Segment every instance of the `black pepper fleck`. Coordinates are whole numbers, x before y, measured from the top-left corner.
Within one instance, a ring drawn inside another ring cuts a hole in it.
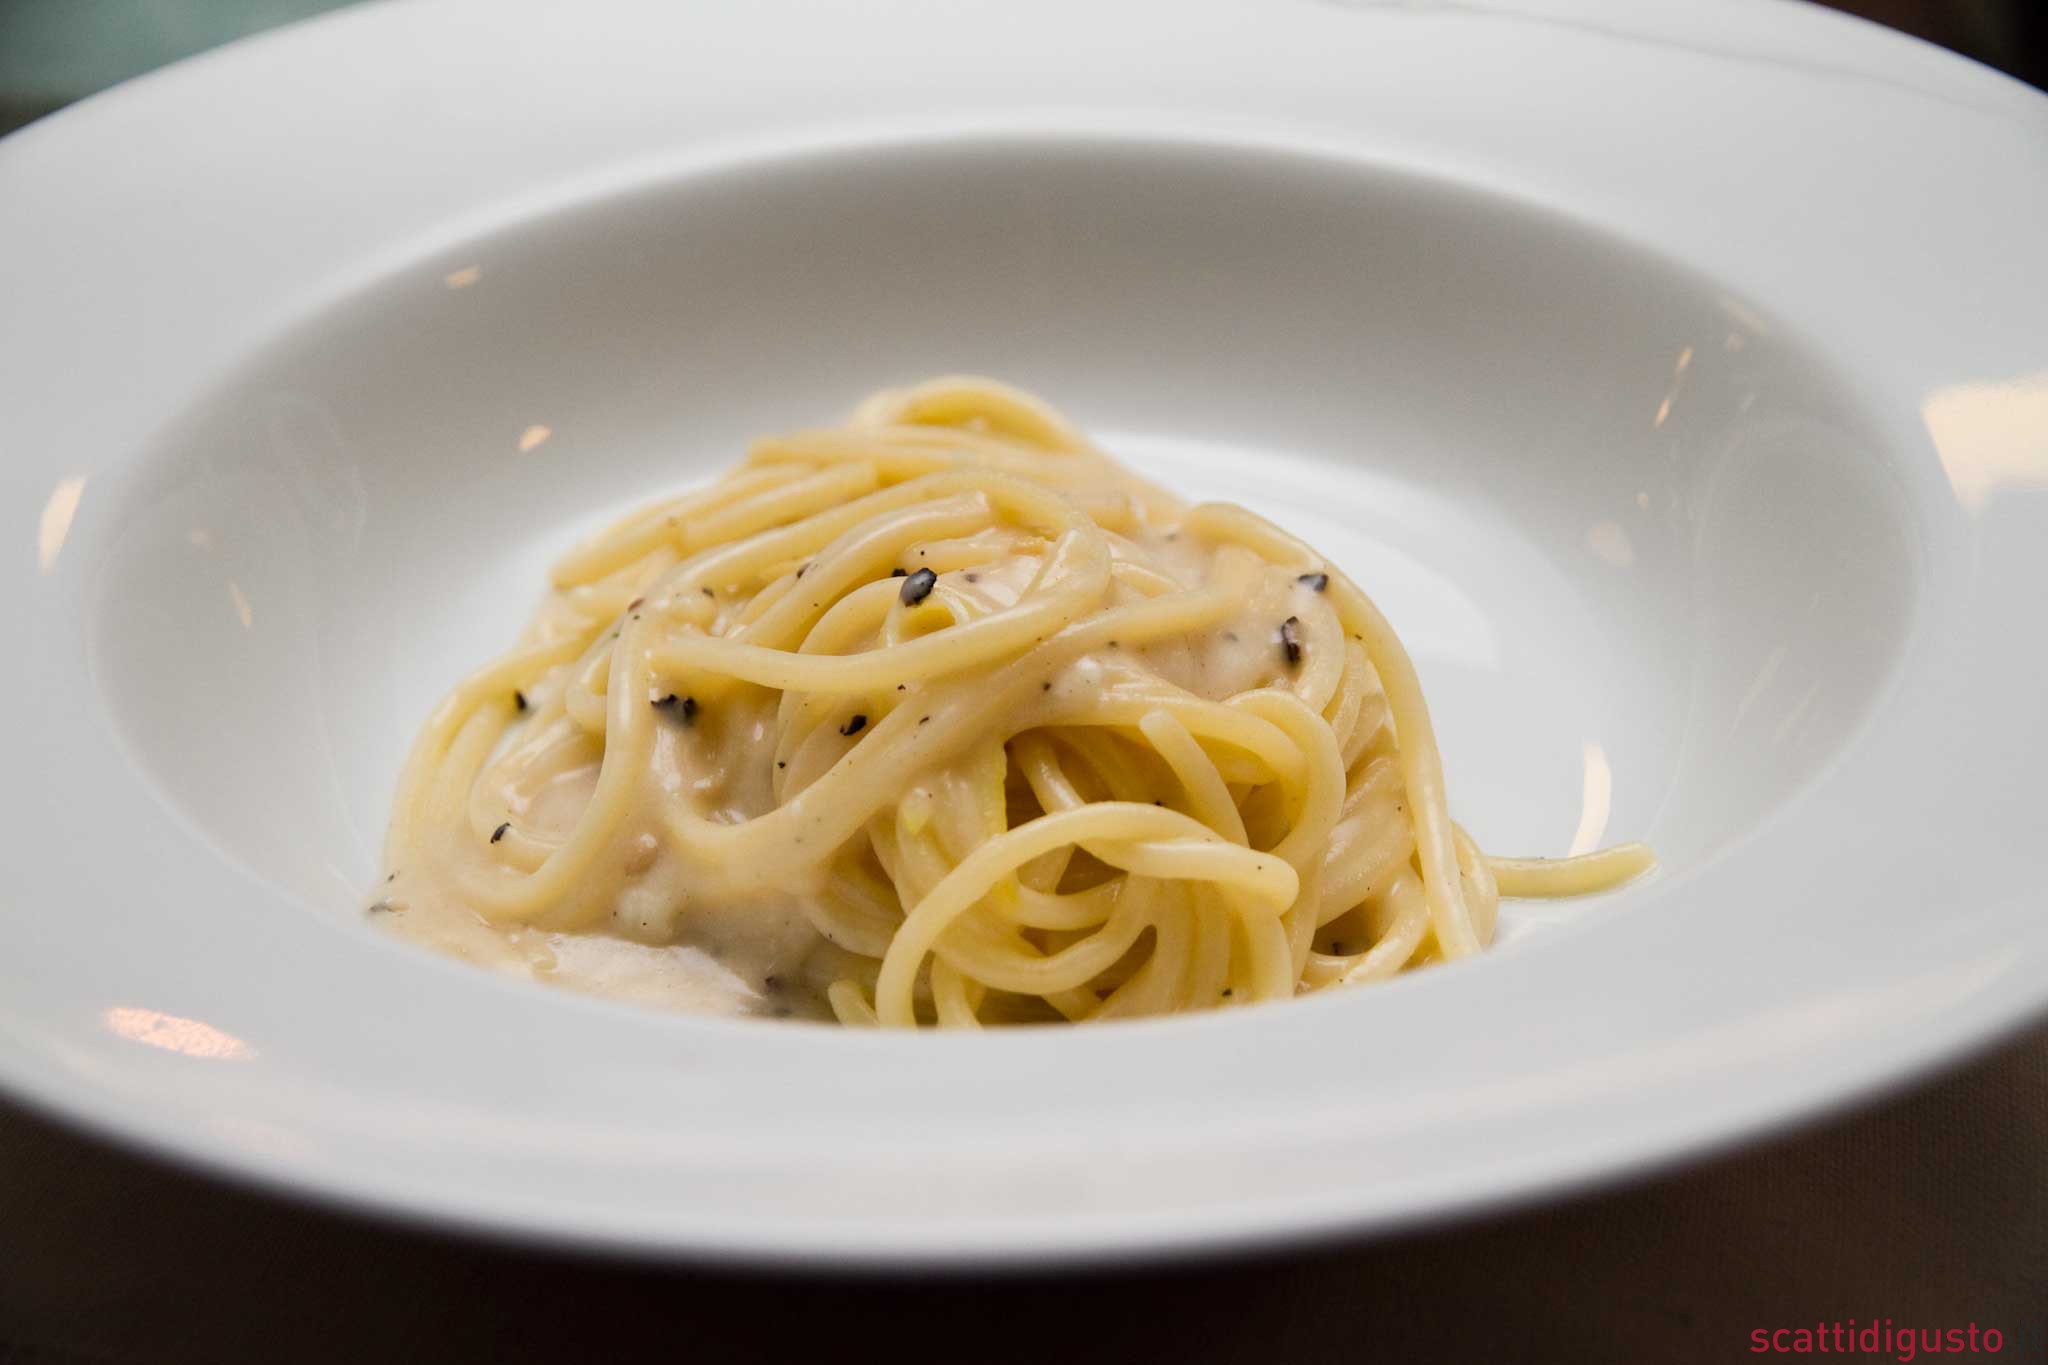
[[[700,590],[705,597],[715,597],[714,590],[709,586],[702,586]]]
[[[908,571],[900,567],[894,567],[891,572],[891,577],[895,578],[907,576]]]
[[[786,769],[786,761],[778,761],[776,765],[778,769]]]
[[[1298,618],[1290,616],[1279,627],[1279,640],[1284,655],[1289,665],[1299,664],[1302,654],[1302,647],[1298,631],[1299,623]]]
[[[782,983],[779,977],[775,975],[767,975],[763,981],[763,987],[765,991],[774,992],[781,990]]]
[[[522,712],[526,711],[529,705],[528,700],[523,691],[515,689],[513,697],[517,711]]]
[[[367,907],[367,913],[374,914],[395,912],[396,908],[389,901],[380,900]]]
[[[855,713],[840,730],[841,735],[850,736],[862,730],[867,725],[867,718],[865,714]]]
[[[1296,581],[1308,586],[1317,593],[1322,593],[1327,589],[1329,578],[1327,573],[1318,572],[1299,575]]]
[[[1052,682],[1048,680],[1042,683],[1042,690],[1049,692],[1053,686]]]
[[[921,725],[928,723],[931,719],[931,715],[926,715],[921,717],[919,723]]]
[[[966,583],[979,583],[979,576],[977,573],[969,572],[964,575]]]
[[[936,582],[936,574],[928,568],[922,568],[908,575],[899,594],[901,602],[906,605],[916,605],[929,596]]]
[[[498,842],[508,833],[510,826],[509,821],[500,824],[494,831],[490,837],[490,843],[494,844]]]
[[[673,710],[679,714],[682,723],[687,726],[693,724],[699,708],[694,697],[680,697],[676,694],[672,693],[651,700],[651,705],[658,709]]]

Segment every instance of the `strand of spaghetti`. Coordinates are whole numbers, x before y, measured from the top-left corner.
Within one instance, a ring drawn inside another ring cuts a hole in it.
[[[1241,541],[1280,561],[1328,574],[1327,592],[1343,621],[1359,639],[1380,678],[1393,717],[1427,900],[1440,949],[1450,958],[1470,955],[1481,946],[1460,886],[1440,758],[1430,717],[1412,661],[1374,602],[1307,546],[1241,509],[1209,504],[1190,510],[1189,524],[1225,527]]]
[[[1475,932],[1482,944],[1491,944],[1497,924],[1499,901],[1498,882],[1480,850],[1467,831],[1454,823],[1453,830],[1458,867],[1467,905],[1471,910]]]
[[[596,630],[630,608],[661,575],[680,561],[681,555],[672,547],[663,546],[636,559],[600,581],[570,587],[562,592],[558,601],[577,616],[586,629]]]
[[[424,798],[457,731],[479,705],[508,696],[547,667],[578,651],[573,640],[515,650],[471,674],[442,700],[414,742],[401,775],[385,857],[387,866],[401,863],[412,845],[411,834],[419,818],[417,807]]]
[[[1040,995],[1068,1014],[1088,1012],[1097,1001],[1063,1002],[1062,997],[1076,992],[1083,983],[1116,961],[1143,928],[1148,898],[1141,893],[1122,901],[1114,925],[1049,957],[986,913],[1008,879],[999,876],[986,897],[953,921],[935,945],[935,952],[972,980],[1023,994]],[[897,877],[920,897],[938,885],[958,862],[947,857],[966,843],[944,853],[927,837],[916,835],[897,839]],[[1129,880],[1118,880],[1112,887],[1122,893]]]
[[[1070,624],[1099,599],[1107,578],[1107,559],[1098,545],[1064,538],[1053,547],[1052,558],[1061,586],[1010,610],[899,645],[854,655],[809,655],[750,644],[727,637],[684,635],[657,649],[654,660],[658,671],[670,674],[722,674],[762,686],[788,690],[850,694],[890,689],[900,682],[938,678],[1011,655]]]
[[[938,1022],[941,1026],[960,1028],[980,1028],[980,1022],[976,1016],[974,1003],[969,999],[968,986],[969,978],[941,958],[934,962],[931,971],[932,993]]]
[[[926,428],[927,439],[912,437],[917,428],[889,427],[849,431],[804,431],[758,440],[748,447],[747,465],[753,469],[786,471],[790,477],[806,465],[812,468],[859,462],[870,463],[885,480],[893,481],[968,465],[1029,477],[1056,486],[1080,486],[1103,475],[1100,461],[1086,456],[1063,456],[1035,449],[1021,454],[1015,444],[954,429]]]
[[[1374,895],[1381,894],[1407,863],[1413,848],[1412,825],[1396,817],[1390,808],[1363,813],[1367,817],[1343,822],[1349,829],[1341,840],[1333,839],[1322,874],[1317,927],[1325,925]]]
[[[1149,925],[1158,882],[1141,876],[1119,880],[1120,891],[1113,914],[1096,932],[1049,955],[1019,950],[1013,945],[1005,948],[1000,940],[960,942],[951,934],[941,935],[934,944],[935,955],[993,988],[1029,995],[1049,996],[1083,985],[1119,961]]]
[[[1248,843],[1242,817],[1216,768],[1189,730],[1169,710],[1153,709],[1140,720],[1139,729],[1165,759],[1180,782],[1191,814],[1221,837],[1239,845]]]
[[[776,486],[685,520],[681,528],[686,546],[723,545],[764,526],[785,525],[875,490],[880,479],[871,465],[850,464],[834,466],[781,486]]]
[[[895,424],[952,426],[971,421],[1054,452],[1085,452],[1093,450],[1088,440],[1055,409],[1027,391],[982,378],[948,375],[901,390],[885,390],[872,395],[856,408],[848,424],[855,427],[884,427]]]
[[[1389,888],[1385,897],[1395,913],[1391,929],[1365,952],[1349,958],[1332,958],[1318,964],[1313,954],[1307,976],[1312,984],[1356,984],[1393,975],[1413,956],[1431,922],[1427,903],[1411,873],[1396,880]]]
[[[1187,902],[1193,927],[1193,939],[1187,968],[1178,992],[1172,999],[1172,1009],[1206,1008],[1221,1004],[1226,998],[1230,973],[1232,919],[1227,908],[1215,898],[1189,892]]]
[[[1050,812],[1078,807],[1086,803],[1062,767],[1056,750],[1043,732],[1027,732],[1014,738],[1009,746],[1012,758],[1041,811]],[[1062,846],[1025,865],[1018,876],[1029,894],[1020,900],[1019,912],[1057,913],[1057,888],[1072,862],[1073,846]],[[1056,921],[1043,925],[1048,928],[1081,927]],[[1034,895],[1041,889],[1052,905],[1037,900]]]
[[[567,839],[532,873],[507,872],[499,877],[464,877],[461,883],[475,905],[498,918],[532,921],[559,904],[567,913],[550,917],[562,927],[579,927],[598,916],[590,897],[570,898],[566,893],[614,834],[632,794],[633,783],[651,745],[649,695],[644,638],[651,628],[649,620],[629,618],[621,624],[619,645],[612,654],[604,753],[594,790]]]
[[[877,986],[876,1011],[884,1025],[913,1026],[912,989],[916,974],[941,933],[984,894],[992,881],[1046,850],[1068,842],[1102,848],[1132,872],[1183,880],[1228,881],[1277,913],[1293,900],[1299,882],[1291,867],[1275,858],[1224,844],[1191,817],[1161,808],[1114,801],[1039,817],[982,846],[952,870],[907,916],[884,956]]]
[[[1199,739],[1232,748],[1257,761],[1259,779],[1297,785],[1307,781],[1306,763],[1301,753],[1288,743],[1287,733],[1260,716],[1191,695],[1169,686],[1144,687],[1068,700],[1065,696],[1053,699],[1045,713],[1045,724],[1081,728],[1137,728],[1147,715],[1162,711],[1171,715]],[[1211,758],[1227,778],[1245,776],[1225,768],[1231,755],[1212,753]]]
[[[716,823],[677,809],[661,811],[672,838],[699,864],[731,869],[736,887],[774,879],[791,858],[820,857],[844,843],[893,792],[907,789],[914,774],[949,760],[980,735],[994,733],[1004,738],[1037,725],[1049,712],[1041,686],[1049,673],[1112,638],[1142,640],[1157,635],[1205,628],[1232,610],[1235,584],[1220,574],[1217,581],[1186,593],[1109,610],[1072,627],[1020,659],[929,697],[929,709],[898,709],[866,733],[824,776],[772,811],[739,825]],[[806,836],[814,854],[795,852]]]
[[[1240,996],[1247,1004],[1284,999],[1294,995],[1295,976],[1284,911],[1278,915],[1257,913],[1258,907],[1233,891],[1226,894],[1245,937],[1247,952]],[[1299,898],[1298,883],[1296,894],[1289,897],[1290,908]]]
[[[812,429],[759,440],[750,445],[746,458],[749,465],[790,461],[816,463],[860,459],[872,461],[885,478],[903,477],[968,463],[1020,474],[1055,486],[1079,489],[1110,484],[1136,497],[1155,520],[1179,512],[1178,502],[1154,486],[1134,482],[1107,458],[1094,450],[1056,451],[1041,445],[1021,445],[1015,438],[981,432],[959,425],[924,425],[886,423],[847,429]]]
[[[1289,982],[1299,982],[1311,950],[1315,935],[1321,924],[1320,913],[1323,902],[1321,884],[1324,874],[1322,866],[1314,866],[1302,873],[1301,888],[1295,903],[1281,916],[1286,935],[1290,968]]]
[[[835,867],[827,896],[801,898],[800,904],[828,941],[866,957],[880,958],[902,915],[893,890],[873,884],[869,872],[858,864],[843,862]]]
[[[965,471],[914,479],[885,487],[836,506],[827,507],[791,521],[779,522],[763,517],[758,524],[736,531],[732,540],[695,551],[662,580],[659,591],[669,595],[668,611],[683,609],[704,587],[715,591],[758,580],[767,568],[814,555],[845,532],[885,513],[948,496],[974,497],[980,492],[980,481]]]
[[[471,837],[482,843],[497,843],[499,856],[524,872],[537,867],[560,840],[530,832],[525,828],[501,819],[502,807],[486,804],[480,796],[485,780],[473,779],[462,796]],[[528,749],[518,766],[516,778],[506,782],[499,790],[536,790],[556,778],[570,775],[590,761],[591,742],[564,719],[557,721],[554,731],[559,738],[540,752],[531,752],[531,745],[519,746]],[[489,744],[500,741],[503,721],[495,718]],[[491,760],[491,767],[507,760]]]
[[[1334,735],[1315,712],[1295,695],[1270,689],[1259,689],[1234,696],[1226,705],[1235,710],[1253,715],[1282,730],[1302,759],[1300,776],[1292,783],[1283,778],[1283,785],[1294,804],[1289,831],[1271,850],[1301,871],[1319,862],[1340,812],[1345,792],[1345,777]]]
[[[840,1023],[847,1025],[873,1027],[879,1024],[875,1011],[863,996],[858,984],[848,979],[839,979],[827,988],[828,1001]]]
[[[823,615],[799,643],[797,654],[825,657],[842,656],[855,651],[854,641],[870,636],[886,635],[892,616],[903,608],[895,580],[884,578],[860,586],[847,593]],[[787,742],[842,708],[849,694],[809,692],[792,689],[782,691],[776,710],[776,725]],[[888,692],[867,700],[865,714],[885,713],[898,703],[898,693]],[[953,600],[939,602],[932,610],[957,625],[966,619]],[[779,743],[777,757],[786,757],[785,745]],[[935,591],[928,603],[939,596]]]
[[[557,589],[570,589],[608,576],[666,543],[682,540],[681,527],[688,517],[718,508],[756,492],[801,477],[801,471],[785,469],[740,470],[705,488],[627,515],[558,559],[550,578]]]
[[[738,637],[763,646],[784,646],[797,640],[839,596],[856,586],[890,577],[890,571],[918,542],[966,534],[989,527],[998,510],[981,491],[965,491],[924,504],[891,509],[845,530],[792,568],[792,586],[765,612],[748,623]]]
[[[485,764],[503,726],[504,714],[512,709],[505,701],[485,703],[468,714],[443,757],[427,796],[424,814],[436,822],[454,823],[467,808],[466,793],[475,776]]]
[[[1501,895],[1515,897],[1569,897],[1607,890],[1638,877],[1655,865],[1655,858],[1643,843],[1626,843],[1597,852],[1559,859],[1490,857],[1485,860],[1497,879]]]
[[[1095,1021],[1167,1013],[1178,1006],[1193,950],[1194,930],[1184,891],[1178,884],[1164,884],[1157,893],[1152,930],[1154,937],[1153,950],[1135,974],[1103,1001],[1090,1018]]]

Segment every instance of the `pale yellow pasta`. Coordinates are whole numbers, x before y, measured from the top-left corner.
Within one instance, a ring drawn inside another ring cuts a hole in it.
[[[521,945],[530,970],[567,979],[589,940],[698,951],[722,990],[684,1004],[892,1027],[1105,1020],[1269,1001],[1472,954],[1492,939],[1499,895],[1571,895],[1613,887],[1653,865],[1639,844],[1556,861],[1486,858],[1449,816],[1441,761],[1415,669],[1379,609],[1317,552],[1239,507],[1183,504],[1102,456],[1066,418],[1030,394],[984,379],[951,377],[871,397],[843,427],[767,439],[720,482],[633,513],[563,558],[527,638],[452,692],[417,740],[395,804],[378,907],[425,938],[477,957],[489,935]]]

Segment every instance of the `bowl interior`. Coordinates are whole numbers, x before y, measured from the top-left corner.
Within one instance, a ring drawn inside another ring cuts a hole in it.
[[[1323,548],[1379,600],[1417,658],[1440,727],[1455,813],[1491,851],[1555,854],[1602,840],[1646,837],[1675,872],[1699,865],[1770,817],[1839,752],[1891,676],[1914,610],[1914,526],[1889,453],[1823,369],[1760,310],[1638,248],[1523,205],[1387,168],[1244,151],[1103,142],[984,140],[814,155],[671,178],[516,221],[383,274],[249,358],[133,467],[88,613],[94,670],[121,738],[174,807],[231,857],[323,914],[360,906],[404,748],[440,692],[511,640],[541,592],[545,565],[583,530],[630,504],[713,474],[761,432],[834,420],[867,390],[947,371],[982,371],[1038,389],[1130,462],[1188,494],[1249,504]]]

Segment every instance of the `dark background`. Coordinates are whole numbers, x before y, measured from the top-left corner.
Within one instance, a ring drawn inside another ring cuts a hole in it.
[[[176,59],[270,27],[346,5],[351,0],[0,0],[0,134],[83,96]],[[1829,7],[1863,16],[1952,49],[2040,86],[2048,86],[2048,0],[1819,0]]]
[[[1941,45],[2005,71],[2038,87],[2048,86],[2048,4],[2040,0],[1818,0],[1827,7],[1873,20]]]
[[[480,1246],[289,1204],[157,1166],[61,1130],[0,1101],[0,1365],[293,1360],[859,1359],[877,1349],[914,1361],[1221,1360],[1722,1361],[1749,1357],[1753,1330],[1885,1317],[1900,1327],[1997,1327],[2006,1339],[1998,1360],[2048,1363],[2048,1031],[2035,1028],[1953,1075],[1759,1148],[1628,1188],[1448,1230],[1252,1259],[1052,1277],[857,1279],[749,1275],[704,1268],[663,1269]],[[245,33],[334,6],[333,0],[0,0],[0,132],[106,85]],[[1955,49],[2040,86],[2048,84],[2048,0],[1838,0],[1833,5]]]

